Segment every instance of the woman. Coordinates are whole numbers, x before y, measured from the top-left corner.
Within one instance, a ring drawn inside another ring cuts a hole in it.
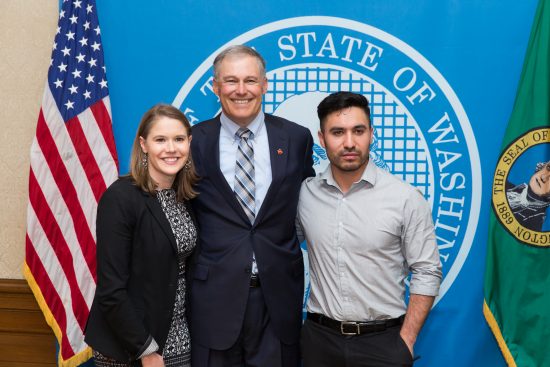
[[[131,174],[119,179],[108,188],[99,202],[97,218],[97,287],[86,330],[86,341],[94,351],[95,364],[99,367],[108,366],[190,366],[190,350],[189,333],[185,316],[185,261],[196,244],[196,230],[187,201],[197,195],[192,188],[197,179],[190,153],[191,126],[182,112],[170,105],[156,105],[143,116],[134,141],[131,159]]]

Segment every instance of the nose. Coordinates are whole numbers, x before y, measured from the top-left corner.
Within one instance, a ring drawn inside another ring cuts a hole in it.
[[[343,145],[344,143],[344,148],[349,149],[354,148],[354,141],[353,137],[352,132],[346,132],[344,136],[344,140]]]
[[[239,81],[236,88],[236,93],[241,94],[239,95],[246,94],[246,86],[244,81]]]
[[[167,150],[168,152],[172,152],[175,151],[175,145],[173,140],[168,140],[167,146]]]

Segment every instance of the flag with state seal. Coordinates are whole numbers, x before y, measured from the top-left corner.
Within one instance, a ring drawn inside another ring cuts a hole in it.
[[[504,138],[502,151],[494,172],[492,190],[492,209],[489,234],[484,292],[484,314],[497,340],[508,366],[537,367],[550,367],[550,355],[547,342],[550,338],[550,249],[550,221],[548,208],[550,204],[550,0],[540,0],[532,29],[516,99]]]

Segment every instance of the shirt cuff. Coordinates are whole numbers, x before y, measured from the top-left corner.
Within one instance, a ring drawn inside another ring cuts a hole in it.
[[[158,351],[159,349],[159,347],[156,341],[151,336],[151,341],[150,343],[144,351],[139,357],[139,359]]]
[[[438,295],[439,291],[439,285],[414,285],[411,281],[411,286],[410,284],[409,290],[411,294],[415,294],[427,296],[432,296],[436,297]]]

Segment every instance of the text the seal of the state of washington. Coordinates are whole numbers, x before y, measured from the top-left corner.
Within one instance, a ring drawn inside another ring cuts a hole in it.
[[[317,173],[325,169],[328,163],[327,157],[317,138],[319,124],[316,114],[316,106],[328,94],[339,91],[352,91],[366,95],[371,105],[371,118],[375,136],[371,148],[371,158],[376,164],[418,188],[431,204],[438,246],[443,267],[444,278],[440,291],[439,299],[443,297],[460,271],[471,247],[477,225],[481,196],[481,175],[477,145],[466,113],[451,87],[437,69],[417,51],[396,37],[366,24],[346,19],[330,17],[297,17],[266,24],[251,30],[231,40],[211,54],[195,71],[181,88],[173,103],[183,111],[193,124],[211,118],[219,112],[219,104],[212,88],[212,62],[217,53],[229,45],[244,44],[256,48],[267,62],[268,91],[264,97],[264,111],[287,118],[309,128],[315,140],[313,155]]]
[[[550,218],[547,218],[548,207],[550,207],[550,158],[548,154],[550,143],[550,128],[542,126],[527,131],[509,144],[503,151],[499,159],[493,179],[492,196],[492,204],[495,215],[502,226],[514,237],[522,243],[537,247],[550,247]]]

